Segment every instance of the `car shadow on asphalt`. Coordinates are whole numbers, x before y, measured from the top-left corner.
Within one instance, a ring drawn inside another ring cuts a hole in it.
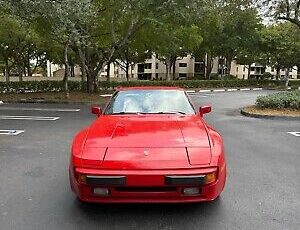
[[[139,217],[143,219],[145,217],[153,217],[158,216],[162,217],[167,215],[176,218],[176,217],[181,218],[185,216],[188,218],[194,217],[201,218],[201,216],[205,219],[209,216],[213,218],[220,211],[222,204],[222,198],[219,198],[214,201],[210,202],[195,203],[175,204],[110,204],[101,204],[85,203],[78,200],[74,200],[74,204],[80,213],[87,216],[91,219],[97,219],[97,220],[106,218],[118,220],[120,216],[121,217],[127,216],[128,218],[133,217]]]

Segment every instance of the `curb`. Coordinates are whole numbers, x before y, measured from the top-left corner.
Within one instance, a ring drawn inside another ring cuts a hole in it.
[[[34,100],[28,101],[24,100],[20,100],[18,101],[1,101],[0,104],[70,104],[77,105],[75,104],[82,105],[91,105],[95,103],[89,102],[76,102],[60,101],[54,101]]]
[[[255,114],[247,112],[243,109],[241,109],[241,114],[247,117],[263,119],[277,120],[281,120],[296,121],[296,120],[299,121],[300,119],[300,117],[292,116],[281,116],[271,115],[267,115]]]
[[[264,89],[262,88],[230,88],[226,89],[214,89],[202,90],[198,90],[198,93],[202,93],[217,92],[228,92],[245,91],[261,91]],[[186,93],[193,92],[191,91],[186,91],[188,92]],[[194,92],[192,93],[197,93],[197,91],[193,91]]]

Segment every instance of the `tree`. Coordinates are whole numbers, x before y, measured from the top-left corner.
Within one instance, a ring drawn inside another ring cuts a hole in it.
[[[225,5],[223,10],[221,14],[223,21],[219,35],[215,38],[216,53],[221,56],[226,56],[226,73],[230,75],[231,69],[231,62],[241,50],[244,50],[251,46],[255,41],[257,37],[257,34],[261,26],[257,11],[253,7],[246,5],[240,4],[235,2],[232,4]]]
[[[262,32],[262,50],[267,57],[268,61],[271,66],[275,67],[277,72],[276,77],[278,80],[280,77],[280,69],[286,69],[285,77],[286,83],[288,86],[289,78],[289,73],[290,69],[294,67],[299,65],[300,61],[300,35],[295,28],[296,26],[290,23],[283,23],[281,24],[276,24],[266,28]]]
[[[275,18],[275,19],[288,21],[294,24],[300,29],[300,18],[299,12],[300,4],[300,0],[262,0],[261,4],[262,3],[265,7],[266,5],[268,10],[268,15],[269,15]]]
[[[22,81],[23,75],[31,76],[35,69],[45,61],[44,56],[44,51],[39,48],[39,38],[33,29],[27,24],[23,21],[18,18],[3,12],[0,16],[0,56],[2,60],[3,64],[3,69],[6,81],[9,81],[9,77],[12,70],[16,69],[20,81]],[[31,60],[36,60],[34,69],[33,70]]]

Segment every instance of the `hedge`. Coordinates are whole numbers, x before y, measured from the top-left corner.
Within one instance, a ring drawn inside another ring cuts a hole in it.
[[[256,106],[262,109],[267,109],[265,108],[274,109],[287,109],[300,110],[300,91],[298,90],[296,91],[286,92],[282,92],[271,95],[258,97],[256,102]]]
[[[148,86],[175,86],[189,89],[193,88],[229,88],[233,87],[237,88],[248,87],[276,88],[277,88],[286,86],[284,81],[260,80],[185,80],[183,81],[140,81],[118,82],[113,81],[111,82],[99,82],[99,90],[112,90],[118,87]],[[64,90],[64,85],[62,81],[25,81],[23,82],[9,82],[11,83],[0,82],[0,93],[4,93],[11,92],[9,93],[36,92],[60,92]],[[69,91],[86,91],[86,82],[82,88],[81,82],[69,81]],[[300,85],[300,81],[290,81],[290,86],[293,88],[298,88]]]

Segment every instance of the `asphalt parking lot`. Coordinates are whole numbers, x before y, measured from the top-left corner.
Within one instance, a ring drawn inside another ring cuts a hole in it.
[[[213,113],[206,116],[206,120],[220,132],[223,136],[227,153],[228,177],[226,188],[220,199],[211,203],[171,205],[83,205],[76,200],[69,187],[68,176],[68,166],[71,140],[75,133],[90,123],[94,118],[87,105],[6,104],[0,106],[0,230],[18,229],[22,230],[59,229],[164,229],[168,230],[179,229],[299,229],[300,223],[299,215],[300,211],[300,138],[288,132],[300,132],[300,121],[270,120],[264,120],[244,117],[239,114],[239,108],[253,103],[258,95],[273,93],[268,91],[244,92],[208,93],[197,94],[191,97],[197,106],[208,104],[213,105]],[[17,129],[20,133],[8,131]]]

